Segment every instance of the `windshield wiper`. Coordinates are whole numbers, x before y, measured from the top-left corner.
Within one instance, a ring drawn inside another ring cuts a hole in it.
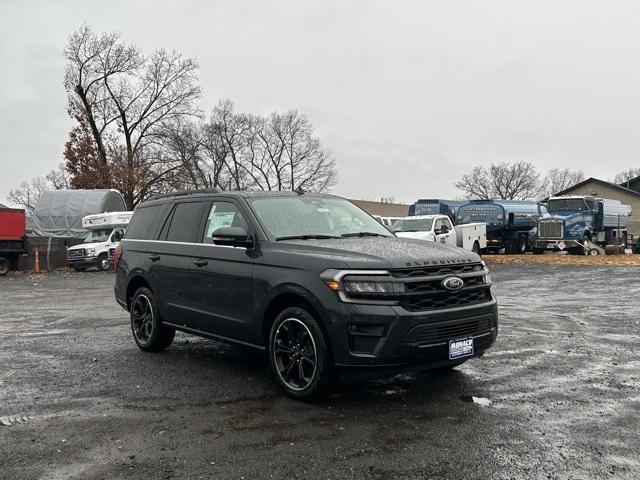
[[[276,237],[276,241],[302,239],[300,240],[317,239],[335,239],[340,237],[328,235],[316,234],[311,234],[307,235],[299,235]]]
[[[353,237],[357,237],[376,236],[385,237],[388,235],[385,235],[373,232],[353,232],[349,233],[345,233],[340,236],[344,238]]]

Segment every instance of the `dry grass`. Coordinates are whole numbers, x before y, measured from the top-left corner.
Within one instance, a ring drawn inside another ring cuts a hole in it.
[[[496,254],[492,255],[484,255],[483,258],[487,264],[549,264],[560,265],[564,264],[569,265],[618,265],[631,266],[636,265],[640,266],[640,255],[634,255],[630,254],[624,255],[612,255],[584,256],[565,254],[552,254],[534,255],[530,254],[524,255],[505,255]]]

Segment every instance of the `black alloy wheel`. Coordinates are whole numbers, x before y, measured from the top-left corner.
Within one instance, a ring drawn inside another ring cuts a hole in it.
[[[135,342],[142,350],[146,351],[155,352],[160,351],[170,346],[174,338],[175,330],[162,324],[158,314],[153,294],[150,289],[143,287],[136,291],[132,299],[130,308],[131,322],[131,328]]]
[[[317,398],[325,390],[329,383],[331,367],[329,360],[330,356],[325,341],[324,336],[314,317],[303,308],[294,307],[285,309],[276,319],[272,327],[269,346],[270,362],[278,382],[288,395],[298,399],[309,400]]]
[[[148,344],[153,333],[153,310],[149,299],[145,294],[140,294],[134,300],[131,307],[131,317],[133,334],[138,342],[142,344]]]

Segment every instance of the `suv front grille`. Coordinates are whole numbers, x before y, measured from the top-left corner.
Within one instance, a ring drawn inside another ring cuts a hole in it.
[[[489,287],[478,290],[467,290],[463,289],[457,292],[453,292],[443,291],[431,296],[425,297],[412,298],[401,301],[401,305],[407,310],[412,311],[433,310],[447,308],[451,308],[488,302],[492,299]]]
[[[538,236],[541,238],[559,239],[563,238],[563,221],[561,220],[549,219],[539,220],[538,229]]]
[[[491,301],[490,284],[485,283],[487,272],[481,263],[462,264],[431,266],[390,270],[391,276],[404,284],[405,293],[399,293],[391,295],[402,307],[409,311],[422,311],[444,309],[484,303]],[[443,282],[446,278],[453,276],[459,276],[464,282],[463,288],[453,291],[444,287]],[[357,296],[359,298],[367,298],[366,294]],[[380,297],[371,296],[371,299],[380,299]]]

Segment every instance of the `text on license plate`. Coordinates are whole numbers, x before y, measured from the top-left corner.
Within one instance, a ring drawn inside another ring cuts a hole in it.
[[[472,356],[474,353],[474,344],[473,337],[468,337],[466,338],[450,340],[449,343],[449,359],[452,360],[464,357]]]

